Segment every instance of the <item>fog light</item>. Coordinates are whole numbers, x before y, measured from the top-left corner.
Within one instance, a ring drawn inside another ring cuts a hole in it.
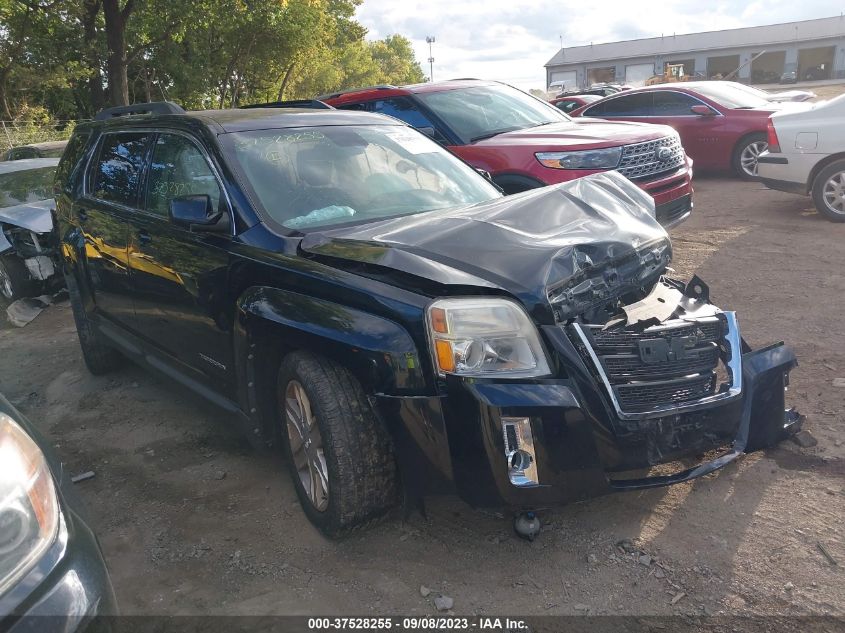
[[[539,484],[530,417],[503,417],[502,421],[505,455],[507,460],[509,479],[513,485],[522,487],[535,485]]]

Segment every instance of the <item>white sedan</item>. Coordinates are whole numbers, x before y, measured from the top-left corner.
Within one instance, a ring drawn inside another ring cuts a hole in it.
[[[811,109],[795,112],[785,111],[771,114],[768,125],[768,151],[761,154],[758,159],[758,177],[769,188],[805,195],[811,195],[818,211],[831,221],[845,222],[845,94],[831,100],[812,104]]]

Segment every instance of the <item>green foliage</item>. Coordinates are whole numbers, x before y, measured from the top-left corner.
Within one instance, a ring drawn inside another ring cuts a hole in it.
[[[344,88],[377,83],[413,83],[425,80],[408,39],[398,34],[378,41],[365,41],[366,29],[353,18],[362,0],[119,0],[117,7],[123,17],[122,47],[130,102],[170,99],[190,109],[226,107],[280,99],[305,98]],[[35,122],[44,112],[51,121],[43,125],[51,139],[57,135],[55,121],[88,118],[105,104],[115,56],[114,20],[108,40],[101,0],[0,0],[0,119]],[[20,138],[37,136],[33,128],[21,127]]]
[[[24,105],[13,120],[3,121],[0,125],[0,146],[4,151],[9,148],[41,142],[63,140],[69,138],[74,128],[74,122],[59,122],[52,117],[45,107]]]

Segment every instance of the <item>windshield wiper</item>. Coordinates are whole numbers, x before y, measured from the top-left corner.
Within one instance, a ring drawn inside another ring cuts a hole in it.
[[[513,127],[507,128],[495,131],[480,135],[470,138],[470,143],[494,137],[501,134],[522,129],[526,129],[519,126],[515,126]]]

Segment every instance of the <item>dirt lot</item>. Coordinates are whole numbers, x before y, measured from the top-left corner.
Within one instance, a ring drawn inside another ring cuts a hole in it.
[[[611,496],[542,513],[544,531],[533,545],[514,537],[508,517],[472,509],[453,498],[429,499],[429,520],[414,515],[407,523],[396,517],[341,543],[328,542],[312,529],[297,505],[293,488],[276,456],[253,453],[227,417],[161,379],[131,366],[109,377],[94,378],[85,372],[67,302],[49,308],[25,329],[0,329],[0,389],[52,439],[71,474],[94,469],[96,477],[78,485],[102,540],[122,610],[128,614],[277,613],[431,614],[438,591],[453,597],[459,614],[845,614],[845,338],[840,333],[845,289],[842,260],[845,225],[831,225],[813,211],[808,200],[734,180],[705,179],[698,182],[695,217],[674,233],[677,270],[685,278],[695,270],[710,283],[713,301],[738,311],[745,336],[754,345],[784,338],[796,348],[801,365],[794,373],[788,399],[807,415],[806,426],[819,441],[816,447],[800,448],[791,441],[764,454],[754,454],[704,479],[667,489]],[[822,542],[840,564],[834,567],[819,551]],[[436,592],[424,599],[420,584]]]

